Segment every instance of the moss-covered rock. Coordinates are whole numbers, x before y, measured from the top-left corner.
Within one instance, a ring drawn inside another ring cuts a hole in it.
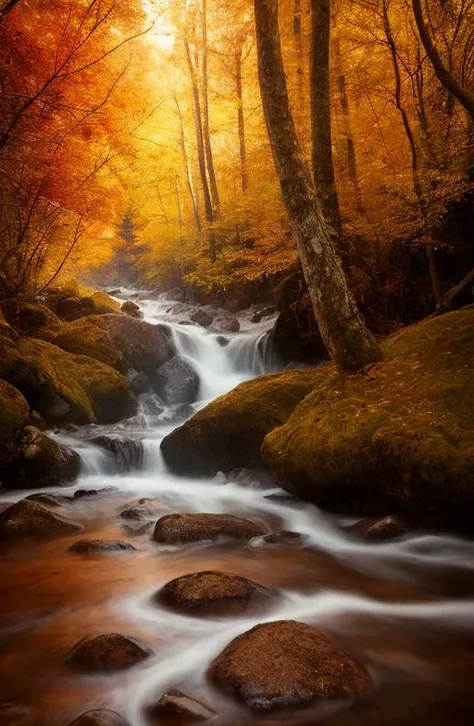
[[[384,361],[356,375],[342,375],[330,364],[314,372],[313,390],[295,410],[287,422],[267,435],[263,447],[263,457],[271,472],[284,489],[323,507],[372,515],[387,514],[404,514],[420,523],[473,530],[472,510],[474,503],[474,311],[466,310],[431,319],[405,329],[387,339],[383,345]]]
[[[7,539],[23,537],[31,537],[46,538],[77,533],[82,528],[78,524],[54,512],[38,503],[24,499],[12,505],[0,514],[0,539]]]
[[[89,295],[65,295],[60,292],[57,295],[50,298],[52,302],[52,308],[62,320],[71,321],[90,315],[116,314],[120,314],[120,304],[104,292],[99,291]]]
[[[62,331],[53,341],[55,345],[70,353],[88,356],[88,357],[99,361],[121,372],[125,372],[126,366],[122,354],[115,347],[109,334],[99,326],[97,326],[81,318],[77,320],[63,325]]]
[[[62,328],[62,323],[59,317],[47,306],[36,302],[17,300],[13,300],[3,305],[5,316],[9,324],[21,335],[25,335],[47,341],[52,341],[60,332]]]
[[[79,424],[85,424],[90,422],[113,423],[132,413],[134,400],[126,380],[119,372],[100,362],[85,356],[71,354],[54,345],[31,338],[24,337],[19,339],[16,352],[17,357],[9,372],[9,379],[23,394],[32,407],[39,412],[49,424],[68,422]]]
[[[240,385],[229,393],[217,399],[164,439],[161,446],[165,460],[172,470],[182,474],[209,474],[241,467],[255,467],[261,465],[260,451],[263,440],[267,433],[287,420],[297,405],[313,389],[315,374],[313,370],[293,370],[274,375],[268,375]]]
[[[29,407],[23,395],[11,385],[4,380],[0,380],[0,465],[4,464],[12,458],[16,453],[17,439],[21,431],[29,419]]]
[[[70,448],[61,445],[33,426],[26,426],[23,430],[19,439],[15,458],[1,475],[2,486],[9,488],[30,488],[59,485],[74,480],[80,472],[80,456]]]

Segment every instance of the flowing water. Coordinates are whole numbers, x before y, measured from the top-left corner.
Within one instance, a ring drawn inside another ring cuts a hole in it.
[[[168,472],[160,454],[159,441],[176,426],[175,412],[166,410],[152,394],[143,395],[138,416],[112,427],[89,427],[57,434],[59,440],[73,446],[81,455],[84,469],[75,486],[60,493],[111,486],[116,488],[99,496],[78,498],[60,510],[85,526],[83,534],[42,543],[15,542],[0,549],[0,671],[0,700],[41,708],[49,726],[67,726],[77,715],[91,708],[111,708],[125,715],[132,726],[145,726],[144,707],[175,686],[210,703],[220,715],[216,724],[308,723],[342,726],[450,726],[474,723],[472,680],[474,664],[474,543],[447,535],[417,533],[395,542],[365,545],[343,531],[346,520],[327,515],[311,505],[270,497],[281,492],[261,474],[242,471],[229,478],[220,473],[213,479],[179,478]],[[353,703],[326,706],[307,714],[255,719],[206,683],[206,667],[231,639],[260,622],[290,618],[322,626],[342,648],[366,665],[374,681],[373,689]],[[163,301],[141,301],[147,321],[170,323],[179,353],[187,357],[200,375],[200,392],[194,410],[240,383],[276,366],[270,352],[261,339],[272,320],[253,325],[247,316],[241,317],[241,332],[225,336],[228,344],[203,329],[178,322],[182,316],[167,312],[172,305]],[[209,568],[232,572],[279,590],[282,597],[275,609],[261,617],[227,619],[186,617],[164,610],[151,602],[150,596],[172,577]],[[265,522],[273,530],[295,530],[305,535],[304,546],[265,546],[207,542],[179,547],[161,546],[151,541],[152,526],[121,520],[120,513],[143,498],[156,500],[156,518],[168,512],[217,512],[238,514]],[[128,671],[106,676],[81,677],[68,671],[64,664],[66,653],[80,638],[116,631],[148,643],[155,657]],[[83,557],[66,552],[72,542],[85,537],[127,540],[138,552],[118,557]],[[119,448],[113,456],[89,441],[99,433],[134,440],[137,446]],[[0,503],[24,497],[28,492],[2,494]]]

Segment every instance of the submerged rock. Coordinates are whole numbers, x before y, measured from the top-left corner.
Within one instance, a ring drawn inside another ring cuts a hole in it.
[[[142,313],[138,304],[130,300],[127,300],[122,304],[121,309],[122,312],[132,317],[139,319],[143,318],[143,313]]]
[[[172,690],[164,694],[154,706],[150,706],[147,710],[147,714],[151,722],[159,726],[172,726],[182,724],[189,724],[207,721],[216,714],[207,707],[207,706],[195,700],[176,690]]]
[[[346,528],[346,531],[362,539],[369,541],[380,541],[389,540],[401,537],[407,533],[408,528],[405,522],[401,517],[395,516],[389,516],[382,518],[372,518],[363,520],[355,523]]]
[[[249,546],[253,548],[256,548],[268,546],[300,546],[304,544],[305,538],[302,534],[297,532],[284,530],[280,532],[272,533],[256,538],[250,541]]]
[[[155,542],[170,544],[178,544],[202,540],[214,539],[224,537],[240,540],[247,540],[259,535],[267,533],[265,527],[261,524],[242,518],[225,514],[192,513],[188,514],[172,514],[163,516],[157,521],[154,531],[153,538]]]
[[[150,507],[140,506],[134,506],[136,507],[131,507],[124,510],[120,513],[120,517],[125,520],[140,521],[155,518],[157,514],[156,510]]]
[[[169,582],[154,595],[153,599],[156,603],[189,615],[240,615],[262,611],[276,601],[276,595],[266,588],[238,575],[216,571],[204,571],[190,574],[177,578]]]
[[[82,539],[76,542],[69,547],[68,551],[78,554],[91,555],[129,553],[136,551],[136,548],[132,545],[126,542],[118,540]]]
[[[0,539],[8,539],[22,537],[31,537],[46,538],[76,533],[82,529],[80,525],[54,512],[38,503],[24,498],[0,513]]]
[[[122,436],[110,435],[105,434],[88,439],[90,442],[113,455],[115,464],[119,472],[128,472],[142,467],[144,456],[144,451],[143,444],[140,440],[126,438]]]
[[[2,476],[2,484],[8,488],[38,488],[48,486],[54,486],[71,482],[78,476],[80,468],[80,459],[79,454],[68,447],[61,445],[33,426],[26,426],[23,430],[19,441],[16,457],[7,468]]]
[[[191,315],[190,318],[191,321],[205,328],[209,328],[213,322],[213,316],[203,309],[199,309]]]
[[[166,462],[173,471],[181,474],[210,475],[220,471],[228,472],[233,469],[258,467],[262,464],[260,452],[262,442],[267,433],[287,420],[300,401],[314,388],[314,371],[287,371],[279,374],[269,375],[241,384],[229,393],[212,402],[183,425],[164,438],[161,447]]]
[[[114,711],[103,709],[98,709],[86,712],[81,715],[70,724],[70,726],[129,726],[128,722],[121,716]]]
[[[214,332],[225,333],[232,333],[239,332],[240,328],[240,324],[237,318],[229,316],[219,316],[214,318],[212,322],[212,328]]]
[[[192,403],[196,400],[199,389],[199,376],[192,366],[186,359],[176,356],[165,363],[151,378],[152,384],[155,391],[162,401],[168,405],[173,406]]]
[[[313,390],[295,410],[287,422],[267,435],[263,447],[264,459],[274,477],[283,488],[324,508],[373,516],[384,515],[388,510],[423,525],[473,531],[472,509],[474,505],[474,310],[451,313],[410,326],[390,337],[382,344],[384,360],[358,375],[340,374],[332,364],[314,371]]]
[[[208,674],[213,683],[227,693],[231,694],[254,711],[266,712],[289,708],[305,707],[331,699],[349,698],[360,693],[370,685],[370,678],[364,668],[349,656],[336,649],[324,632],[309,625],[294,621],[278,621],[259,625],[233,640],[213,662],[208,670]]]
[[[150,657],[153,653],[150,649],[127,637],[120,634],[112,633],[89,638],[82,638],[70,651],[66,660],[67,664],[77,669],[87,673],[102,672],[122,670],[134,666]]]

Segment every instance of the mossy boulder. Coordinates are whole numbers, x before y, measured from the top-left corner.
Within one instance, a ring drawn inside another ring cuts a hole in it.
[[[264,438],[271,430],[285,422],[298,404],[314,388],[315,370],[291,370],[279,374],[263,376],[255,380],[241,384],[229,393],[218,398],[165,438],[161,446],[164,457],[169,467],[177,473],[206,475],[241,467],[256,467],[261,465],[260,449]]]
[[[3,305],[5,316],[9,324],[21,335],[25,335],[47,341],[52,341],[60,332],[62,327],[62,323],[59,317],[49,308],[45,305],[36,302],[17,300],[13,300]]]
[[[9,379],[23,394],[32,407],[39,412],[49,424],[57,424],[65,422],[84,424],[92,422],[105,423],[113,423],[132,413],[134,400],[126,380],[119,372],[100,362],[85,356],[71,354],[54,345],[31,338],[24,337],[19,339],[16,351],[16,359],[10,368]]]
[[[124,314],[94,315],[88,319],[91,323],[98,325],[108,333],[114,344],[121,353],[128,365],[136,371],[151,375],[175,355],[175,348],[170,329],[164,325],[154,325]]]
[[[1,475],[2,485],[7,488],[30,488],[60,485],[72,481],[78,476],[80,468],[80,458],[77,453],[68,447],[61,445],[33,426],[26,426],[23,430],[19,439],[16,457]]]
[[[315,370],[312,391],[294,411],[288,421],[268,434],[263,444],[263,457],[270,471],[283,488],[322,507],[365,515],[401,514],[422,524],[474,530],[472,511],[474,504],[474,310],[465,310],[430,319],[404,329],[387,339],[383,345],[384,360],[356,375],[341,375],[332,364]]]
[[[23,395],[11,385],[4,380],[0,380],[0,466],[13,457],[16,452],[17,444],[17,439],[21,431],[29,419],[29,407]]]
[[[23,499],[0,513],[0,539],[7,539],[27,537],[47,538],[77,533],[82,527],[67,518],[56,513],[38,503]]]
[[[88,357],[101,362],[121,372],[125,371],[127,367],[120,351],[115,347],[109,334],[99,326],[86,321],[82,318],[64,325],[61,332],[53,341],[55,345],[70,353],[88,356]]]
[[[71,321],[90,315],[115,314],[120,314],[120,304],[104,292],[99,291],[89,295],[79,295],[65,296],[60,294],[53,301],[53,308],[57,314],[62,320]]]

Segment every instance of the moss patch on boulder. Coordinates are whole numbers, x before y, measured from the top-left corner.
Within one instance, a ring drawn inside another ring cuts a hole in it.
[[[20,335],[25,335],[47,341],[52,341],[60,332],[62,327],[62,323],[58,316],[49,308],[45,305],[35,302],[17,300],[13,300],[3,305],[5,315],[8,322]]]
[[[294,411],[289,420],[266,436],[262,451],[265,462],[276,480],[288,491],[329,509],[372,515],[387,514],[405,514],[420,523],[473,530],[471,510],[474,503],[474,311],[466,310],[427,320],[402,330],[383,343],[384,361],[354,375],[339,374],[333,365],[325,366],[314,372],[313,390]]]
[[[29,419],[29,407],[23,395],[11,385],[4,380],[0,380],[0,466],[13,457],[16,449],[16,441],[18,436],[23,428],[27,423]]]
[[[63,325],[62,331],[53,341],[55,345],[70,353],[87,356],[92,359],[97,360],[121,372],[125,372],[126,366],[122,355],[115,347],[109,334],[99,326],[97,326],[81,318],[77,320]]]
[[[215,400],[178,429],[163,439],[161,447],[165,460],[173,471],[183,474],[212,474],[220,470],[227,472],[238,467],[256,467],[261,465],[260,449],[264,438],[271,430],[285,422],[298,404],[313,389],[316,371],[312,370],[290,370],[279,374],[263,376],[255,380],[241,384],[229,393]]]

